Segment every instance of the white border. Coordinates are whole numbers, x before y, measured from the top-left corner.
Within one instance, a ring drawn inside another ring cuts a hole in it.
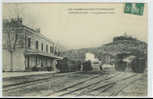
[[[148,96],[149,96],[153,97],[153,75],[152,77],[153,73],[153,61],[152,63],[153,55],[153,50],[152,52],[153,46],[153,29],[152,31],[153,25],[153,1],[151,0],[150,1],[148,4]]]
[[[3,2],[147,2],[150,0],[3,0]]]
[[[152,63],[153,55],[153,50],[152,52],[153,46],[153,29],[152,31],[153,23],[153,0],[61,0],[63,1],[59,0],[4,0],[0,1],[0,20],[1,18],[0,23],[0,68],[2,68],[2,41],[1,43],[2,39],[2,3],[6,3],[10,2],[8,3],[15,2],[17,3],[22,2],[133,2],[148,3],[148,14],[149,12],[148,19],[148,97],[153,97],[153,71],[152,73],[153,69],[153,61]],[[2,97],[2,71],[0,71],[0,97]]]
[[[0,0],[0,96],[2,96],[2,4]]]

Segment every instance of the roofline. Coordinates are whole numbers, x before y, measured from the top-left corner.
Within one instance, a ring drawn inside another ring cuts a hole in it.
[[[28,29],[32,31],[31,33],[38,35],[36,36],[41,36],[42,37],[46,40],[50,41],[49,42],[54,44],[55,42],[47,37],[41,33],[38,33],[33,29],[27,26],[22,24],[23,27]]]

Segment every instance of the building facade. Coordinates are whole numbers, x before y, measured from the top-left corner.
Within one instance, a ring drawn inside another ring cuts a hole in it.
[[[62,59],[58,48],[54,42],[46,37],[42,34],[40,33],[40,29],[35,30],[24,25],[21,18],[17,18],[15,19],[7,20],[3,20],[3,42],[3,71],[37,71],[41,70],[44,71],[48,70],[51,71],[56,70],[56,60]]]

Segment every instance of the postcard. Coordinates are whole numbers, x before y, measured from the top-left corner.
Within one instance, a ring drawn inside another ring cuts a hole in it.
[[[4,2],[2,8],[2,75],[2,95],[6,97],[77,97],[143,97],[148,96],[148,22],[148,3],[142,2],[20,2],[16,3],[14,2],[8,3]]]

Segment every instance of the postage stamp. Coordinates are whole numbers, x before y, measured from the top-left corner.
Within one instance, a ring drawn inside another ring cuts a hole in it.
[[[142,16],[144,11],[144,3],[126,3],[125,6],[124,13],[126,13],[138,15]]]

